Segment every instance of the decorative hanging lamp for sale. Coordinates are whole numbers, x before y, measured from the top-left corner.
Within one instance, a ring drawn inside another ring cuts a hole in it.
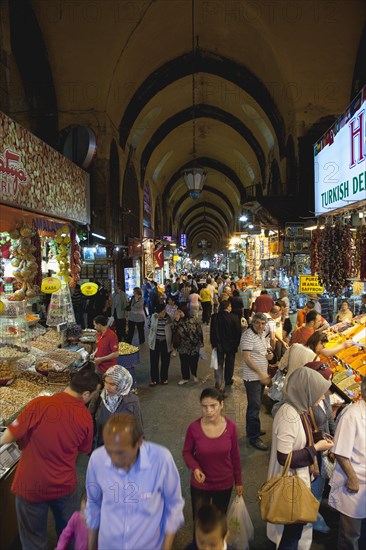
[[[190,197],[197,200],[199,198],[203,188],[207,173],[205,169],[197,164],[196,159],[196,100],[195,79],[195,75],[197,68],[197,48],[195,40],[195,1],[192,0],[191,7],[192,5],[192,87],[192,155],[192,161],[191,166],[182,172],[182,176],[187,187]]]

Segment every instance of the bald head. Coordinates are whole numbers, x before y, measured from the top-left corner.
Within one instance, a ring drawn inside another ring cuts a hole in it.
[[[122,440],[130,442],[134,446],[143,436],[143,431],[141,426],[135,416],[124,413],[116,414],[109,417],[103,429],[103,440],[106,441],[106,439]]]

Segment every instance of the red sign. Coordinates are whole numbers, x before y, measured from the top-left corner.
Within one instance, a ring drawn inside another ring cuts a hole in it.
[[[16,198],[19,190],[19,184],[25,184],[27,181],[27,175],[25,171],[21,169],[20,159],[20,155],[10,149],[6,149],[3,157],[0,154],[0,188],[3,198],[7,197]]]

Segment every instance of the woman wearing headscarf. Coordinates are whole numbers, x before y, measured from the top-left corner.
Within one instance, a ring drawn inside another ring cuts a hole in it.
[[[329,434],[333,437],[335,433],[335,424],[333,416],[332,407],[330,401],[329,392],[326,392],[324,399],[317,406],[311,407],[311,418],[313,430],[315,432],[323,432]],[[333,376],[333,372],[330,366],[319,361],[314,361],[306,364],[305,367],[313,369],[320,374],[327,380],[331,381]],[[321,503],[326,478],[321,475],[313,479],[311,486],[312,493],[319,501]],[[317,520],[313,524],[313,530],[321,533],[326,534],[330,531],[330,527],[326,523],[322,515],[318,512]],[[318,467],[321,472],[321,469],[323,457],[321,452],[317,452]]]
[[[109,368],[105,373],[103,377],[104,387],[101,393],[101,397],[100,404],[95,417],[96,425],[95,447],[103,446],[103,441],[102,434],[104,425],[111,415],[117,413],[127,413],[136,417],[142,426],[143,425],[139,399],[136,395],[130,393],[133,382],[133,378],[126,368],[120,365],[116,365]]]
[[[308,414],[309,409],[318,405],[331,385],[329,381],[325,380],[319,373],[308,368],[299,368],[289,377],[284,402],[279,409],[274,419],[272,431],[272,447],[268,475],[268,479],[280,475],[288,454],[292,451],[292,457],[289,469],[296,469],[298,475],[310,489],[311,479],[319,473],[316,457],[317,452],[331,449],[334,443],[329,439],[322,439],[314,444],[312,428]],[[276,525],[267,523],[267,537],[274,542],[279,550],[297,550],[300,542],[302,550],[310,549],[312,538],[312,524],[306,524]]]
[[[183,385],[189,382],[191,374],[194,382],[198,382],[197,371],[198,367],[199,353],[200,348],[203,347],[203,337],[202,326],[197,317],[190,315],[187,306],[180,305],[175,315],[175,319],[173,325],[173,332],[178,338],[177,349],[180,359],[182,379],[177,384]]]

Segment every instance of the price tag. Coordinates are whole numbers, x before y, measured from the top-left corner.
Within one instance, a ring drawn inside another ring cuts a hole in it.
[[[95,295],[98,291],[98,287],[99,288],[97,284],[92,282],[88,282],[83,284],[82,284],[80,288],[83,295],[84,294],[86,296],[91,296]]]
[[[41,290],[42,292],[47,294],[51,294],[60,290],[61,286],[61,280],[57,278],[53,277],[50,277],[43,279],[41,285]]]

